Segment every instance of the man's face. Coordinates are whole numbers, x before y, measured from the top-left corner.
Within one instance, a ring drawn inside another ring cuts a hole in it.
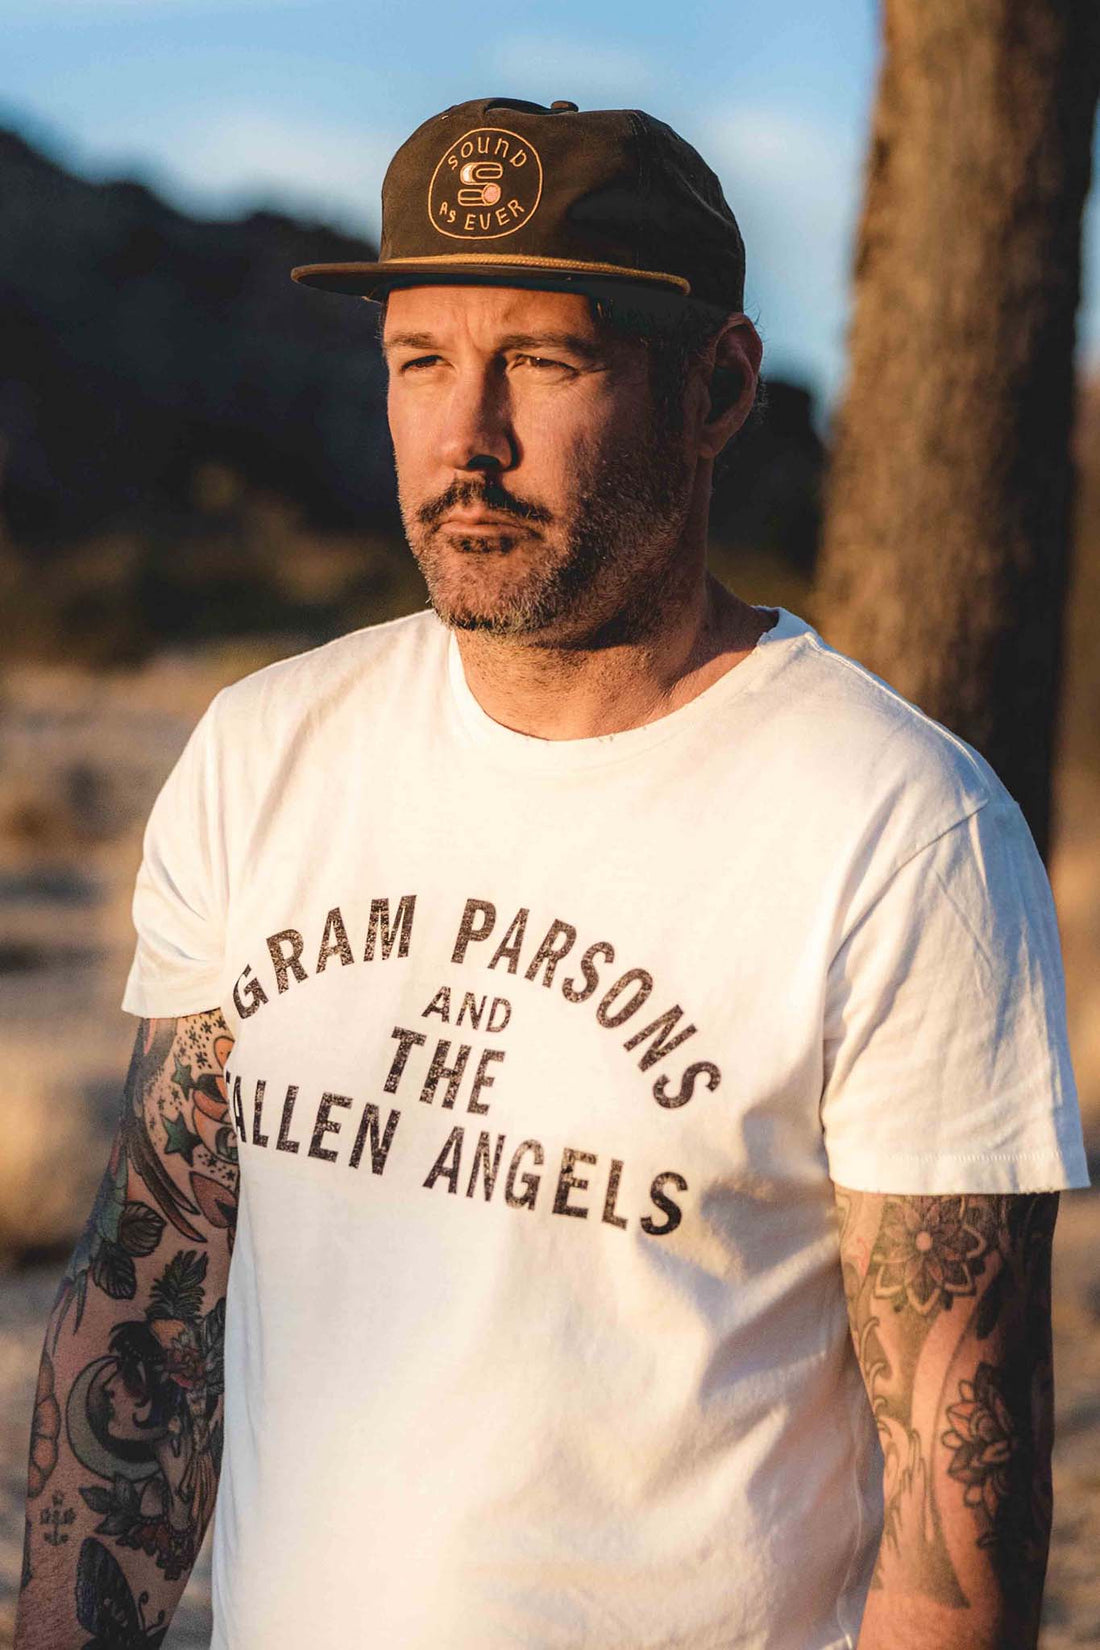
[[[583,295],[475,286],[421,286],[391,293],[383,338],[389,373],[388,409],[405,530],[437,612],[449,626],[499,635],[577,643],[602,633],[621,640],[652,633],[677,566],[677,548],[689,507],[696,466],[683,435],[661,430],[650,395],[646,351],[640,343],[611,337],[595,323]]]

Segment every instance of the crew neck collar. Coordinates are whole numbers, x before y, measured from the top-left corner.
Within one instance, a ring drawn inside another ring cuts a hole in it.
[[[448,672],[451,699],[466,738],[502,764],[525,771],[562,774],[603,766],[634,757],[714,716],[725,705],[758,683],[772,661],[777,661],[786,650],[777,644],[788,643],[810,633],[810,626],[797,616],[771,603],[756,607],[760,613],[778,612],[778,622],[762,634],[749,655],[685,704],[639,727],[576,739],[552,740],[521,733],[493,720],[480,705],[468,685],[454,632],[447,632]]]

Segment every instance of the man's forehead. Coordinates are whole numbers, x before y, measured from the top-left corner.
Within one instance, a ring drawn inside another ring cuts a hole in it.
[[[459,284],[402,288],[391,291],[387,300],[384,335],[387,346],[406,338],[438,337],[471,333],[482,339],[497,334],[568,338],[595,342],[599,334],[588,299],[581,293],[497,286]]]

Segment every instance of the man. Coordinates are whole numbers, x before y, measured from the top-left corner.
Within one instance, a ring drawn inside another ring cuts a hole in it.
[[[490,99],[455,107],[421,126],[390,165],[379,262],[298,269],[299,280],[383,302],[389,409],[404,520],[435,610],[357,633],[249,677],[214,700],[155,805],[134,903],[139,943],[124,1005],[142,1018],[111,1166],[54,1308],[40,1380],[20,1647],[159,1643],[209,1517],[225,1440],[213,1562],[218,1650],[717,1647],[890,1650],[1034,1645],[1050,1520],[1050,1249],[1058,1188],[1086,1184],[1049,887],[1020,814],[983,760],[785,612],[748,607],[704,573],[712,467],[753,407],[762,346],[742,307],[744,248],[716,180],[691,148],[650,116]]]

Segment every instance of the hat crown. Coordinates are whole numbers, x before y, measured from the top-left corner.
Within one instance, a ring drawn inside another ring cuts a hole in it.
[[[549,106],[497,95],[456,104],[423,122],[397,151],[387,169],[382,192],[383,217],[380,257],[374,265],[307,266],[295,276],[309,283],[374,297],[395,284],[453,279],[576,286],[588,278],[631,281],[694,297],[733,312],[743,303],[744,249],[737,223],[713,171],[693,147],[669,126],[641,110],[582,110],[564,98]]]

